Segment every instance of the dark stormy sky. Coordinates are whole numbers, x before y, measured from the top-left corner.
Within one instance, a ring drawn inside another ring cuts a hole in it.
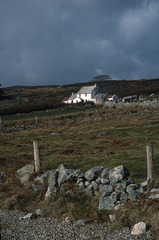
[[[114,79],[129,79],[152,78],[159,77],[159,0],[0,0],[0,82],[3,87],[17,85],[51,85],[58,84],[60,85],[79,82],[90,81],[97,75],[108,74]]]

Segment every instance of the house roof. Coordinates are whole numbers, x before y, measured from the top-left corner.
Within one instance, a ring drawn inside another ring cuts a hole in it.
[[[69,96],[69,100],[73,101],[77,96],[77,92],[76,94],[72,94],[70,98]]]
[[[66,97],[62,100],[65,101],[66,101],[70,98],[68,97]]]
[[[96,86],[96,84],[92,86],[85,86],[81,88],[78,92],[78,94],[88,94],[92,93],[92,92]]]
[[[125,99],[136,98],[137,96],[138,95],[134,95],[130,96],[126,96],[122,98]]]
[[[102,98],[105,97],[106,94],[102,93],[100,93],[96,94],[93,98],[94,99]]]
[[[106,98],[111,98],[115,95],[113,94],[114,95],[110,95]]]

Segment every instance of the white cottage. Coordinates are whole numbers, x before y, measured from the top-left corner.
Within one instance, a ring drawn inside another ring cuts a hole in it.
[[[92,86],[85,86],[80,89],[76,94],[71,94],[73,95],[69,98],[68,99],[68,100],[64,102],[66,103],[78,103],[83,101],[84,102],[91,101],[95,103],[96,103],[97,96],[96,98],[95,96],[97,95],[98,91],[98,87],[96,84]]]

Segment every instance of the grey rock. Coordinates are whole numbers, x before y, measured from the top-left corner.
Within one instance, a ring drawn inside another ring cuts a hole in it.
[[[34,191],[36,191],[36,192],[41,190],[43,187],[43,185],[41,184],[33,183],[32,186]]]
[[[51,187],[49,186],[45,194],[45,199],[47,199],[51,197],[51,195],[52,197],[55,192],[56,194],[56,190],[57,191],[55,187]]]
[[[159,194],[159,188],[153,188],[151,191],[151,193]]]
[[[67,170],[68,169],[62,169],[64,170],[61,169],[58,176],[58,181],[57,179],[58,185],[59,187],[68,180],[68,175],[69,177]]]
[[[92,180],[96,180],[100,175],[103,169],[103,167],[101,166],[96,166],[92,168],[87,171],[84,176],[85,176],[86,179],[91,181]]]
[[[121,209],[123,205],[123,203],[119,202],[117,202],[114,208],[115,211],[117,211]]]
[[[76,178],[74,179],[79,178],[83,178],[84,174],[82,173],[81,172],[80,170],[75,170],[71,175],[71,176],[73,179]],[[81,177],[81,173],[82,175]]]
[[[116,192],[112,192],[111,197],[111,198],[114,203],[120,200],[120,194]]]
[[[95,180],[97,184],[100,184],[101,182],[101,178],[99,177]]]
[[[90,181],[85,181],[85,187],[87,187],[92,183]]]
[[[58,171],[56,170],[57,171],[53,170],[52,170],[50,171],[49,172],[48,181],[48,185],[51,187],[59,185],[58,184],[57,179],[58,181]]]
[[[94,181],[92,181],[92,186],[95,191],[98,187],[98,184]]]
[[[119,193],[125,192],[125,188],[126,188],[125,184],[119,183],[118,182],[115,188],[115,191]]]
[[[60,164],[57,169],[58,173],[62,172],[63,170],[67,169],[66,165],[64,164]]]
[[[114,187],[111,185],[104,185],[100,184],[99,187],[99,192],[103,192],[103,191],[108,193],[112,193],[114,191]]]
[[[23,217],[22,218],[23,220],[28,219],[35,219],[36,217],[33,213],[29,213]]]
[[[146,181],[145,181],[141,183],[141,188],[142,186],[143,191],[146,191],[148,186],[148,182]]]
[[[98,206],[99,210],[112,210],[113,209],[115,205],[113,200],[112,200],[111,196],[107,196],[109,197],[101,197],[99,203],[99,208]]]
[[[133,191],[129,193],[128,198],[129,200],[134,201],[138,200],[140,196],[140,192],[139,194],[137,191]]]
[[[145,182],[141,182],[141,187],[147,187],[148,183],[147,181],[143,181]]]
[[[49,172],[49,171],[45,173],[40,176],[37,176],[34,180],[34,181],[38,181],[42,183],[43,184],[47,183],[48,182]]]
[[[101,178],[107,178],[108,179],[109,178],[109,174],[111,170],[110,168],[104,168],[101,174]]]
[[[116,167],[111,170],[109,174],[109,178],[111,182],[116,182],[114,183],[119,182],[122,180],[127,178],[130,174],[129,170],[124,166],[122,165],[117,167]]]
[[[103,136],[108,134],[107,133],[106,131],[101,131],[100,133],[99,131],[99,136]]]
[[[131,184],[127,186],[126,190],[127,194],[128,192],[129,194],[133,192],[137,189],[137,185],[135,184]]]
[[[102,197],[106,197],[111,195],[111,193],[109,192],[105,192],[103,191],[101,195]]]
[[[78,183],[78,186],[80,190],[82,190],[86,187],[85,186],[83,181],[82,181]]]
[[[153,193],[155,194],[152,194],[148,197],[151,199],[159,199],[159,193],[157,194]]]
[[[36,212],[36,216],[41,216],[43,214],[44,210],[41,208],[39,209],[37,209]]]
[[[80,184],[78,183],[83,182],[83,178],[79,178],[78,180],[77,178],[77,184]],[[89,183],[88,187],[90,185]],[[90,182],[90,181],[89,180],[89,182]]]
[[[111,183],[109,182],[111,181],[107,178],[101,178],[101,182],[103,185]]]
[[[17,170],[17,172],[18,176],[17,176],[20,181],[22,185],[27,185],[28,183],[29,178],[30,176],[34,171],[34,165],[30,164],[27,165]]]
[[[31,175],[34,171],[34,165],[30,164],[27,164],[27,165],[17,170],[18,175],[20,178],[27,174]]]
[[[128,193],[124,192],[122,192],[120,196],[120,201],[123,202],[127,201],[128,197]]]
[[[144,191],[143,187],[141,187],[137,189],[137,192],[141,194],[145,193],[144,192]]]
[[[111,215],[113,214],[109,215],[110,221],[113,222],[116,220],[116,215]]]

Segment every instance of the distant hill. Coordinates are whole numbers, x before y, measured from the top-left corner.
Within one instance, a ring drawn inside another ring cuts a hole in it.
[[[92,85],[96,83],[98,84],[101,92],[111,94],[116,94],[120,97],[131,95],[149,95],[153,93],[155,94],[159,93],[159,78],[155,79],[151,79],[131,80],[114,80],[86,82],[71,84],[60,86],[18,86],[3,88],[4,96],[0,101],[0,115],[4,115],[22,112],[38,111],[47,109],[56,108],[64,105],[61,102],[64,97],[68,97],[73,93],[77,93],[82,86],[87,86]]]

